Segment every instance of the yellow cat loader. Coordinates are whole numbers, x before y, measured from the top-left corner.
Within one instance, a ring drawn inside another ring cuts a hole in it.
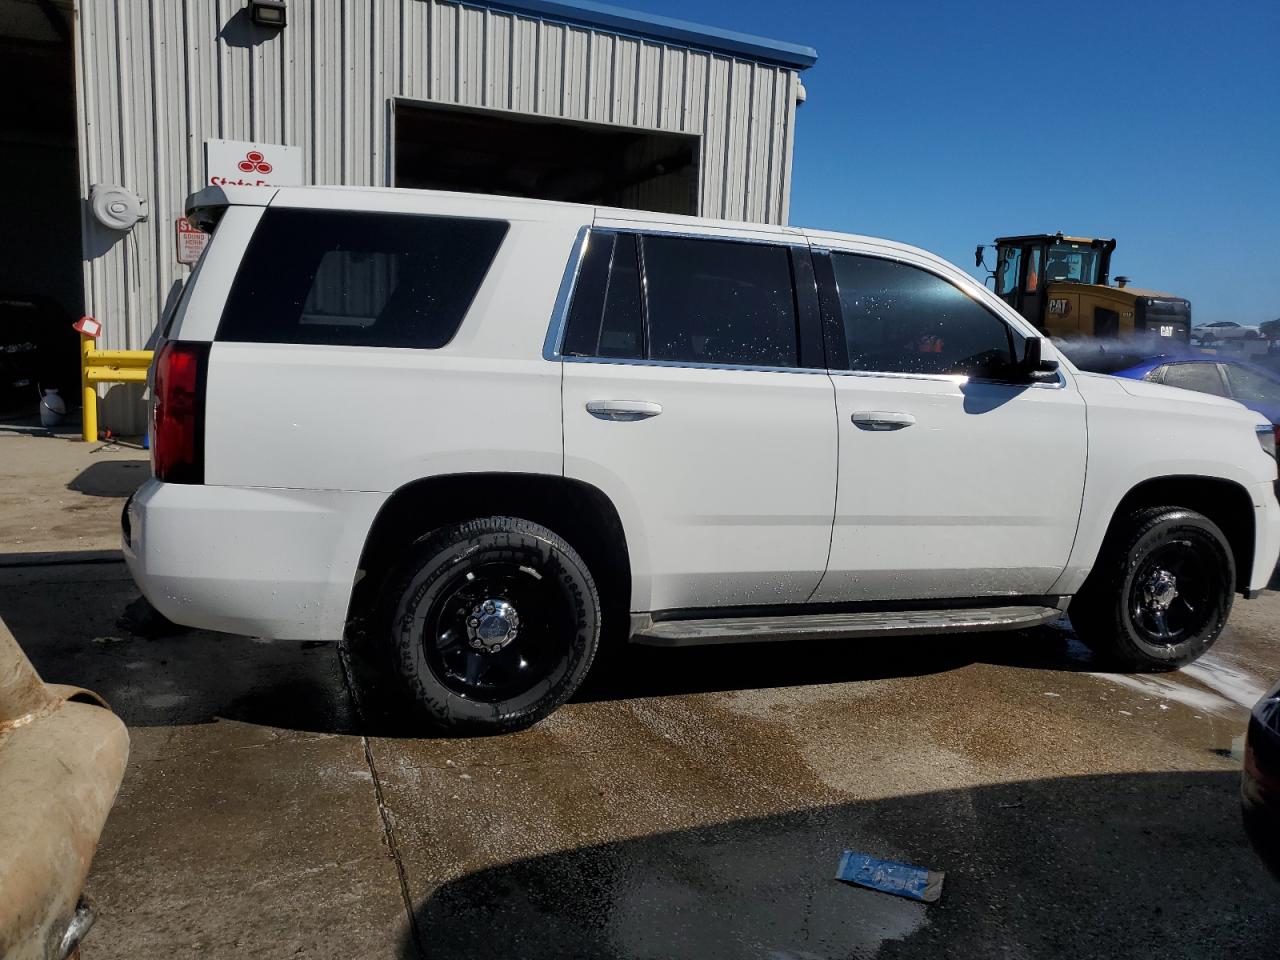
[[[1109,285],[1111,258],[1116,240],[1069,237],[1059,233],[1007,237],[996,239],[996,267],[991,273],[997,294],[1050,337],[1092,337],[1126,339],[1138,336],[1190,342],[1191,308],[1186,299],[1161,292],[1130,287],[1126,277],[1117,277],[1115,286]],[[976,247],[975,264],[984,268],[984,246]]]

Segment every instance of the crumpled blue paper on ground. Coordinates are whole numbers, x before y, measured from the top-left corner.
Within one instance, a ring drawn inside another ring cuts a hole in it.
[[[871,889],[928,903],[936,902],[940,897],[945,874],[920,867],[876,858],[849,850],[842,852],[835,878]]]

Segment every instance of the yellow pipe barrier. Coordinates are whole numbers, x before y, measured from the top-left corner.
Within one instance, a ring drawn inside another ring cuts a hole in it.
[[[86,368],[85,377],[89,383],[112,382],[138,382],[145,383],[147,379],[147,372],[146,368],[130,369],[123,369],[115,367],[95,366]]]
[[[82,426],[82,436],[87,443],[98,440],[97,411],[98,398],[96,384],[106,382],[145,383],[154,351],[142,350],[136,351],[120,350],[108,351],[94,349],[95,339],[81,333]]]
[[[116,365],[124,367],[140,367],[144,369],[150,365],[153,351],[143,350],[94,350],[91,355],[92,361],[97,364],[106,365]]]

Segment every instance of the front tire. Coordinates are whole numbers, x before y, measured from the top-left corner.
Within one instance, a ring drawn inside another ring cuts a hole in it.
[[[1107,538],[1093,571],[1068,610],[1079,639],[1103,658],[1123,668],[1138,671],[1169,671],[1192,662],[1212,646],[1223,630],[1233,605],[1236,573],[1232,551],[1220,529],[1205,516],[1190,510],[1173,507],[1139,509]]]
[[[546,717],[573,694],[589,670],[600,641],[601,603],[591,573],[577,552],[553,531],[529,521],[508,517],[487,517],[438,529],[419,543],[391,592],[395,604],[390,626],[400,672],[415,698],[436,725],[455,730],[495,733],[525,728]]]

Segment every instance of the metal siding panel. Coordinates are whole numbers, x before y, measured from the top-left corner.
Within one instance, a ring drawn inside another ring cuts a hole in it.
[[[399,0],[401,20],[403,31],[400,41],[401,59],[399,95],[424,100],[429,96],[429,80],[431,68],[431,29],[432,5],[418,0]]]
[[[613,44],[614,58],[611,74],[612,94],[608,119],[612,123],[626,125],[635,124],[637,96],[637,70],[639,59],[639,43],[629,38],[617,38]]]
[[[564,82],[565,29],[558,25],[539,22],[537,27],[539,52],[535,102],[535,111],[540,114],[557,116],[563,113],[562,86]]]
[[[780,164],[776,175],[779,194],[779,208],[776,221],[783,224],[789,223],[789,211],[793,157],[795,124],[797,111],[796,90],[799,79],[797,72],[789,70],[785,72],[783,98],[784,111],[780,121],[783,126],[779,131],[780,147]]]
[[[490,107],[507,108],[510,102],[511,72],[511,54],[513,18],[505,14],[494,14],[489,20],[489,28],[487,36],[487,62],[484,81],[485,87],[485,105]]]
[[[770,166],[769,175],[770,199],[767,220],[776,223],[784,223],[786,216],[786,193],[784,181],[787,171],[789,145],[788,132],[790,128],[790,117],[794,116],[794,105],[791,101],[791,80],[793,75],[790,71],[778,70],[775,76],[770,144]]]
[[[459,7],[457,15],[457,52],[456,71],[457,75],[456,102],[479,107],[485,103],[485,79],[486,25],[491,19],[490,11],[469,7]],[[496,20],[502,17],[492,17]]]
[[[395,2],[373,3],[371,12],[372,23],[368,70],[369,86],[365,99],[373,140],[368,183],[383,187],[389,182],[387,172],[387,127],[388,113],[385,105],[394,88],[398,70],[398,45],[394,28],[398,23],[398,10]]]
[[[676,48],[664,47],[662,51],[659,126],[665,130],[684,130],[685,96],[685,87],[687,67],[687,59],[685,51]]]
[[[747,160],[746,147],[751,105],[751,88],[754,64],[734,60],[732,64],[728,91],[726,153],[724,161],[725,183],[719,216],[728,219],[744,219],[747,183]]]
[[[723,58],[709,56],[703,100],[703,119],[704,167],[702,173],[703,190],[700,216],[723,217],[723,203],[728,185],[726,175],[727,132],[730,113],[728,107],[730,92],[731,62]]]
[[[654,44],[644,43],[639,45],[636,69],[636,100],[634,122],[639,126],[650,128],[660,127],[662,64],[663,47]]]
[[[590,83],[588,56],[589,35],[587,31],[565,27],[563,83],[561,111],[564,116],[576,119],[585,119],[589,116],[588,103],[588,90]]]
[[[705,125],[707,95],[706,88],[709,59],[706,55],[690,51],[685,58],[685,80],[681,105],[682,121],[680,129],[684,132],[703,132]]]
[[[457,59],[459,39],[458,24],[458,6],[430,0],[432,13],[431,34],[430,83],[427,98],[453,103],[457,101]]]
[[[510,108],[527,113],[535,113],[535,97],[537,85],[537,71],[539,51],[537,41],[537,21],[517,17],[513,26],[511,49],[511,69]]]
[[[613,82],[612,82],[614,38],[608,35],[591,32],[588,38],[588,71],[587,119],[597,122],[609,122],[613,95]]]
[[[772,68],[753,67],[751,102],[747,147],[747,173],[746,194],[744,202],[744,219],[756,221],[768,221],[769,179],[769,149],[773,126],[772,107],[775,72]]]

